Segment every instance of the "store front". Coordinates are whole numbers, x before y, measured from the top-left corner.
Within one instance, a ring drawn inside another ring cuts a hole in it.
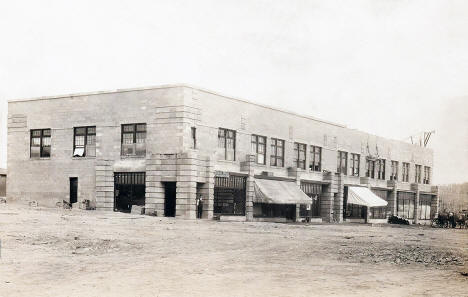
[[[399,191],[397,194],[397,216],[402,218],[409,219],[414,219],[415,196],[415,192],[405,192]]]
[[[313,218],[320,218],[321,214],[320,213],[320,196],[322,192],[322,184],[313,183],[307,182],[301,182],[301,189],[307,196],[311,198],[311,204],[300,204],[300,210],[299,214],[301,218],[306,219],[304,220],[309,221]]]
[[[213,208],[214,215],[237,216],[245,216],[246,196],[246,181],[247,177],[243,176],[226,173],[222,173],[224,175],[215,177],[214,194],[214,210]]]

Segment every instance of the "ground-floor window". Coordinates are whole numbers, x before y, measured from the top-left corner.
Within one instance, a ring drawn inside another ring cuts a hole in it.
[[[114,210],[119,211],[130,212],[133,205],[145,206],[145,172],[125,172],[123,173],[114,173]]]
[[[385,219],[386,217],[386,213],[387,207],[385,206],[383,207],[371,207],[370,210],[369,218],[374,219]],[[387,191],[383,190],[379,190],[373,189],[372,192],[380,198],[386,201],[387,201]]]
[[[420,210],[420,214],[419,219],[423,220],[427,220],[431,219],[431,202],[432,196],[430,195],[424,194],[420,194],[419,206]]]
[[[345,216],[348,218],[354,218],[365,219],[366,217],[366,207],[361,205],[353,204],[348,203],[346,206],[346,211]]]
[[[246,190],[246,176],[241,176],[231,175],[228,177],[215,177],[214,196],[214,214],[219,215],[245,215]]]
[[[300,205],[300,217],[320,217],[320,195],[322,191],[322,185],[313,183],[301,182],[301,190],[307,195],[311,198],[311,205]]]
[[[288,205],[281,204],[259,203],[254,203],[254,217],[273,218],[285,218],[291,220],[295,219],[296,204],[286,204]]]
[[[398,192],[397,197],[397,216],[409,219],[413,219],[414,217],[414,205],[415,195],[414,193],[406,192]]]

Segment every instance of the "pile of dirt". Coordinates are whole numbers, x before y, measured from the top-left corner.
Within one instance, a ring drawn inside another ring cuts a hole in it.
[[[427,266],[435,266],[435,267],[456,265],[454,266],[463,266],[468,260],[464,257],[462,253],[455,250],[443,250],[431,247],[422,246],[407,244],[400,244],[388,246],[366,242],[355,242],[348,244],[342,244],[338,251],[340,258],[363,263],[387,263],[401,265],[406,265],[415,263]]]

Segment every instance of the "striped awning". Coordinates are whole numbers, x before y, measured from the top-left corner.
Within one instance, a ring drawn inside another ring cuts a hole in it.
[[[370,207],[378,207],[387,206],[388,202],[382,199],[373,193],[369,188],[365,187],[348,187],[348,194],[347,203],[367,206]]]
[[[291,181],[285,181],[262,179],[255,179],[254,189],[255,193],[254,202],[260,203],[279,204],[312,204],[312,199],[303,192],[295,182]]]

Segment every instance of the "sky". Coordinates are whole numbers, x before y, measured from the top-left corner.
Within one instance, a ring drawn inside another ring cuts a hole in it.
[[[8,1],[0,0],[0,167],[6,167],[6,144],[7,100],[21,98],[179,83],[187,83],[236,97],[324,119],[384,137],[402,140],[421,131],[436,131],[428,146],[434,149],[434,183],[468,182],[468,1],[395,0],[321,1],[246,1],[242,0],[156,1]]]

